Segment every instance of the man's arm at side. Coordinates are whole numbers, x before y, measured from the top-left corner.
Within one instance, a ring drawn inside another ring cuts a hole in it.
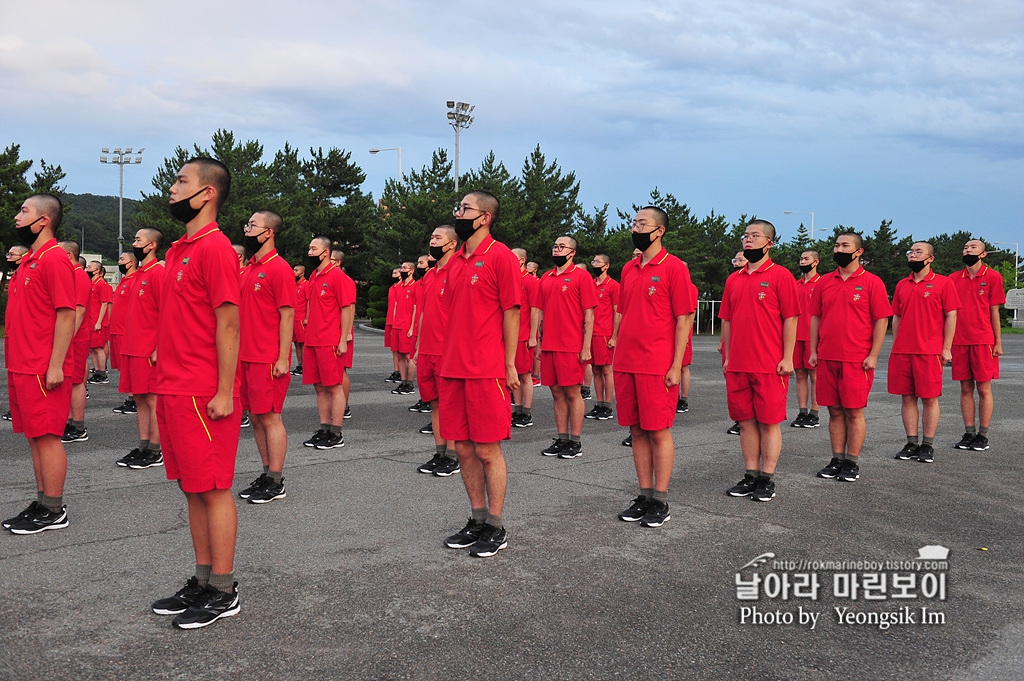
[[[238,363],[239,343],[239,310],[237,304],[225,303],[214,310],[216,321],[216,332],[215,339],[217,355],[218,375],[217,392],[207,405],[207,414],[214,421],[230,415],[233,411],[233,394],[235,375]]]

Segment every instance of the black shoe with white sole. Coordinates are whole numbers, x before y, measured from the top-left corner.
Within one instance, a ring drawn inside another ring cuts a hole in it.
[[[180,629],[194,629],[207,626],[221,618],[236,615],[240,610],[240,604],[237,589],[237,582],[235,582],[230,593],[221,591],[211,586],[206,587],[203,595],[186,610],[172,621],[173,626]]]

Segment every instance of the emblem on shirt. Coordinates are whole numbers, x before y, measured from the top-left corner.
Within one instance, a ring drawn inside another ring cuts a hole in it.
[[[186,265],[187,265],[190,259],[190,257],[186,257],[182,259],[181,264]]]
[[[184,273],[184,271],[183,270],[179,270],[176,277],[176,281],[180,282],[181,279]]]
[[[649,296],[653,296],[653,294],[657,291],[656,287],[652,286],[650,287],[649,287],[647,291]]]
[[[658,276],[655,276],[651,277],[650,281],[654,282],[658,282],[660,279],[660,277]]]
[[[474,262],[474,267],[482,267],[484,266],[484,262],[483,261],[479,261],[475,263]]]
[[[562,280],[566,282],[571,282],[571,278],[567,277]]]
[[[763,300],[766,296],[766,293],[762,291],[758,293],[758,298],[759,300]]]
[[[471,285],[474,285],[478,280],[478,274],[473,274],[470,280]]]
[[[254,286],[253,290],[255,291],[259,291],[261,289],[261,285],[258,281]]]
[[[265,273],[262,272],[258,274],[258,278],[262,278],[261,279],[265,278]]]
[[[29,265],[29,269],[35,269],[37,265],[38,264],[34,262]]]
[[[926,291],[924,292],[923,293],[923,297],[928,297],[932,294],[931,293],[930,291]]]
[[[327,290],[321,289],[320,293],[319,291],[320,296],[324,296]]]
[[[853,295],[853,301],[857,301],[860,300],[861,296],[859,293]]]
[[[568,286],[567,285],[563,285],[561,288],[562,292],[566,292],[568,288]]]
[[[855,285],[854,290],[858,291],[862,291],[863,289],[863,287],[861,286],[856,286]]]
[[[758,284],[762,287],[768,288],[770,286],[769,282],[765,281],[763,281]]]
[[[980,282],[979,285],[983,287],[985,287],[987,286],[987,282]]]

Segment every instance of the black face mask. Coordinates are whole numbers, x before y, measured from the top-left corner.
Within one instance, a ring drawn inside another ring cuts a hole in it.
[[[311,271],[319,267],[322,261],[322,254],[314,256],[307,255],[306,257],[307,269]]]
[[[444,257],[445,252],[443,246],[429,246],[429,253],[434,260],[438,261]]]
[[[552,259],[556,267],[561,267],[567,264],[568,260],[568,256],[562,255],[554,255]]]
[[[748,263],[756,264],[765,258],[767,254],[763,247],[759,249],[743,249],[744,257],[747,259]]]
[[[397,284],[400,280],[400,277],[396,275],[397,276],[392,276],[392,279],[393,283]]]
[[[145,246],[139,247],[133,246],[133,252],[137,260],[141,264],[146,257]]]
[[[258,238],[261,235],[267,230],[265,230],[256,235],[243,235],[243,245],[247,253],[250,253],[254,255],[260,250],[265,242],[261,243]]]
[[[925,261],[908,261],[908,266],[914,273],[918,273],[922,271],[929,263]]]
[[[973,266],[980,260],[980,256],[976,254],[966,254],[962,256],[962,262],[968,266],[968,267]]]
[[[302,277],[302,275],[295,275],[295,279],[296,283],[299,283],[301,281]]]
[[[652,245],[654,238],[652,235],[654,230],[650,232],[632,232],[631,237],[632,243],[637,250],[638,248],[641,252],[645,252]]]
[[[202,210],[202,206],[197,209],[192,207],[190,201],[204,191],[208,187],[204,187],[188,198],[170,204],[170,212],[173,218],[183,223],[187,224],[196,218]]]
[[[421,279],[426,273],[426,268],[421,268],[417,267],[413,274],[413,279],[417,281]]]
[[[602,275],[606,273],[608,268],[604,267],[603,267],[599,269],[596,269],[594,273],[594,277],[595,279],[599,279]]]
[[[461,241],[465,241],[472,237],[477,228],[475,225],[477,219],[456,218],[454,221],[454,227],[457,236]]]
[[[118,267],[119,271],[122,275],[126,275],[128,272],[128,265],[126,264],[119,264]]]
[[[834,252],[832,257],[834,262],[840,267],[848,267],[853,261],[855,255],[851,253],[838,252]]]
[[[814,265],[799,265],[799,268],[802,273],[807,274],[813,269]]]
[[[45,216],[41,216],[27,225],[20,227],[16,227],[17,236],[23,245],[30,248],[35,242],[39,234],[32,231],[30,228]]]

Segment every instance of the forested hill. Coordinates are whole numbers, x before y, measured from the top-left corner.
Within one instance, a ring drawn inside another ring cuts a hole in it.
[[[84,252],[101,253],[105,262],[116,262],[118,255],[118,206],[119,200],[117,196],[99,196],[91,194],[69,194],[61,194],[62,201],[71,208],[65,213],[62,225],[65,237],[83,243],[83,228],[84,230]],[[132,220],[138,211],[138,203],[125,197],[123,206],[124,210],[124,236],[130,245],[137,227]]]

